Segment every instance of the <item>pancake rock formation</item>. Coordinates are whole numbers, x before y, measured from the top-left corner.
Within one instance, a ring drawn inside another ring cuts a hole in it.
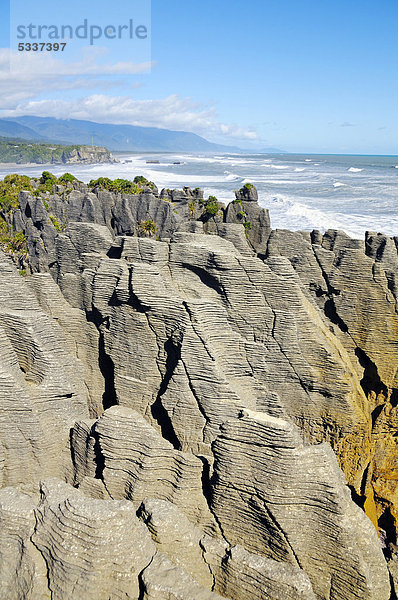
[[[20,191],[17,208],[2,217],[15,234],[23,234],[27,252],[4,246],[0,253],[0,597],[9,600],[220,600],[393,600],[398,589],[398,558],[396,532],[398,513],[398,380],[398,240],[369,231],[365,240],[353,240],[340,231],[291,232],[271,229],[268,211],[259,205],[255,187],[247,183],[227,207],[191,188],[160,191],[148,181],[139,192],[130,194],[75,182],[52,186],[52,193]]]

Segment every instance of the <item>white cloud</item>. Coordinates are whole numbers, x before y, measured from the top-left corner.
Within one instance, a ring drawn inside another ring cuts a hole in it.
[[[68,63],[46,53],[20,53],[0,48],[0,86],[5,92],[0,97],[0,117],[29,115],[90,120],[106,123],[147,126],[191,132],[221,141],[227,139],[253,141],[258,140],[258,134],[253,129],[220,122],[216,113],[215,107],[195,102],[190,98],[173,95],[158,100],[136,100],[129,96],[113,96],[102,94],[88,95],[82,98],[66,100],[36,99],[46,92],[55,92],[73,90],[94,90],[99,88],[103,91],[122,85],[126,86],[126,82],[121,83],[119,76],[137,74],[147,71],[151,64],[147,63],[137,64],[130,62],[105,63],[107,48],[85,48],[79,62]],[[129,86],[130,90],[140,85],[136,83]],[[108,75],[112,77],[102,79],[98,78]]]
[[[116,87],[120,83],[118,79],[98,79],[98,77],[111,75],[118,76],[136,74],[147,71],[151,65],[147,63],[137,64],[130,62],[119,62],[115,63],[99,62],[99,58],[106,56],[106,49],[96,48],[87,48],[78,62],[68,63],[56,58],[46,53],[20,53],[0,48],[0,88],[4,91],[0,98],[0,109],[10,109],[16,107],[20,102],[35,97],[46,91],[52,91],[82,89],[93,89],[97,88],[108,89]]]
[[[225,124],[218,121],[215,108],[196,103],[189,98],[182,98],[177,95],[171,95],[163,99],[155,100],[135,100],[127,96],[118,97],[101,94],[96,94],[73,100],[43,100],[23,102],[14,110],[4,112],[2,116],[16,116],[29,115],[88,120],[106,123],[135,125],[187,131],[207,136],[227,137],[236,139],[257,140],[259,135],[253,130],[243,128],[233,124]]]

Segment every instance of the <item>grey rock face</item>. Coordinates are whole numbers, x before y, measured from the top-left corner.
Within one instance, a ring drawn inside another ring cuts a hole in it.
[[[202,462],[190,453],[183,453],[173,449],[172,445],[161,437],[139,414],[127,408],[115,406],[107,410],[97,423],[94,429],[104,461],[104,469],[102,475],[106,488],[112,498],[117,499],[129,498],[138,506],[147,496],[171,501],[196,524],[210,528],[217,528],[203,496],[201,479],[203,467]]]
[[[138,575],[150,563],[155,552],[154,545],[147,530],[137,518],[132,503],[124,502],[97,500],[86,498],[78,491],[58,480],[50,479],[42,483],[42,500],[36,511],[37,521],[32,541],[44,557],[48,569],[49,587],[54,598],[69,600],[78,597],[90,599],[126,598],[137,599],[139,594]]]
[[[143,571],[142,578],[144,591],[143,600],[221,600],[221,596],[208,590],[200,585],[184,571],[175,565],[165,556],[157,553],[150,565]]]
[[[385,523],[393,514],[392,521],[397,519],[397,486],[394,473],[396,468],[396,445],[394,434],[398,422],[396,402],[397,394],[397,347],[396,342],[398,333],[397,298],[395,282],[398,274],[397,249],[395,241],[381,234],[368,232],[365,241],[351,239],[343,232],[329,230],[322,236],[312,234],[312,239],[299,241],[299,235],[288,232],[272,232],[269,247],[273,254],[282,254],[288,258],[312,300],[316,302],[334,334],[346,351],[352,366],[352,370],[357,373],[365,400],[359,403],[368,415],[368,430],[354,434],[357,441],[363,436],[363,442],[355,452],[350,444],[348,448],[340,447],[339,458],[347,478],[356,488],[374,522],[381,519],[381,528],[390,528]],[[367,466],[360,486],[355,475],[357,460],[367,459]],[[396,543],[396,528],[394,524],[389,534],[389,541]]]
[[[30,539],[35,527],[35,517],[34,510],[37,503],[29,496],[21,493],[14,488],[9,488],[0,489],[0,594],[2,598],[11,600],[50,599],[50,592],[48,588],[47,571],[45,562],[39,551],[35,548]]]
[[[87,391],[83,382],[83,365],[69,350],[69,343],[60,326],[42,311],[35,296],[7,258],[0,251],[0,269],[2,284],[0,291],[0,377],[1,381],[0,392],[1,417],[0,422],[0,445],[3,458],[1,476],[3,486],[15,485],[30,489],[34,488],[41,477],[52,475],[67,477],[71,474],[71,463],[69,443],[70,430],[75,420],[88,416]]]
[[[191,523],[176,505],[167,501],[151,498],[144,500],[139,509],[139,516],[147,526],[157,546],[158,551],[168,557],[173,563],[195,579],[198,583],[211,590],[213,583],[213,574],[204,557],[201,542],[203,531]]]
[[[343,232],[314,233],[271,231],[267,212],[258,205],[255,188],[243,188],[218,220],[203,224],[194,213],[202,196],[200,190],[146,190],[139,196],[115,194],[78,185],[69,194],[59,188],[45,199],[22,192],[21,209],[14,214],[15,228],[26,230],[32,276],[21,278],[9,258],[0,254],[0,470],[4,489],[0,489],[0,596],[18,600],[68,599],[202,600],[390,600],[388,568],[373,523],[385,529],[388,543],[394,541],[397,408],[396,376],[397,352],[396,280],[398,263],[395,240],[369,232],[364,243],[347,237]],[[158,230],[151,236],[141,229],[144,220],[152,220]],[[239,211],[252,228],[243,228]],[[353,502],[347,483],[364,512]]]
[[[220,542],[216,543],[207,536],[203,537],[201,543],[205,551],[204,557],[209,564],[215,579],[215,588],[222,596],[237,600],[241,597],[260,598],[276,600],[296,600],[301,599],[314,600],[315,596],[309,579],[299,567],[260,556],[249,552],[239,545],[228,548]]]
[[[237,543],[243,538],[249,551],[264,554],[264,547],[268,548],[269,556],[303,569],[310,579],[316,598],[369,598],[388,597],[388,583],[381,549],[377,547],[377,535],[369,520],[351,501],[350,495],[330,448],[326,445],[304,446],[297,431],[284,420],[263,414],[245,411],[245,416],[235,422],[231,421],[225,424],[223,433],[215,443],[215,481],[212,505],[224,534],[231,543]],[[224,512],[223,506],[226,493],[229,499],[228,511]],[[252,457],[251,452],[257,447],[262,447],[261,459],[255,449]],[[349,563],[345,550],[352,544]],[[239,450],[234,461],[233,457],[238,440]],[[302,587],[304,592],[309,593],[308,583]],[[373,539],[373,545],[367,546],[366,539]],[[247,453],[244,439],[248,440]],[[329,541],[326,545],[320,539]],[[318,548],[315,556],[313,548]]]
[[[225,212],[225,223],[234,223],[242,225],[246,224],[245,229],[248,240],[255,251],[260,254],[266,255],[268,238],[271,232],[270,220],[268,210],[260,207],[254,198],[249,199],[244,195],[237,194],[237,200],[229,204]]]

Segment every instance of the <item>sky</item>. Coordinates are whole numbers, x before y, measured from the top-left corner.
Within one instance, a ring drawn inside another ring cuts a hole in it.
[[[38,115],[157,127],[194,132],[212,141],[254,150],[271,147],[293,152],[378,154],[398,154],[398,35],[398,4],[396,0],[360,1],[269,0],[224,0],[183,3],[179,0],[112,0],[79,1],[39,0],[29,4],[24,0],[0,0],[0,116]],[[17,52],[16,25],[32,23],[80,25],[85,19],[98,27],[115,26],[133,21],[135,26],[145,24],[148,34],[146,39],[122,39],[68,40],[66,52]]]

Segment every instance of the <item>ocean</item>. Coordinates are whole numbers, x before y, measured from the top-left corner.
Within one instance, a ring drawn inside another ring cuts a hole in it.
[[[122,154],[114,153],[121,162],[117,164],[75,165],[45,167],[37,166],[0,167],[0,178],[13,171],[37,177],[45,168],[58,175],[67,170],[84,182],[100,177],[133,179],[137,175],[143,175],[154,182],[160,188],[202,187],[206,195],[215,195],[219,200],[227,203],[234,198],[234,190],[249,182],[255,184],[259,193],[259,203],[270,211],[272,228],[284,228],[292,230],[341,229],[353,237],[363,237],[366,230],[382,232],[390,236],[398,235],[398,156],[378,156],[279,154],[234,154],[196,155],[180,153]],[[160,164],[148,164],[147,160],[157,160]]]

